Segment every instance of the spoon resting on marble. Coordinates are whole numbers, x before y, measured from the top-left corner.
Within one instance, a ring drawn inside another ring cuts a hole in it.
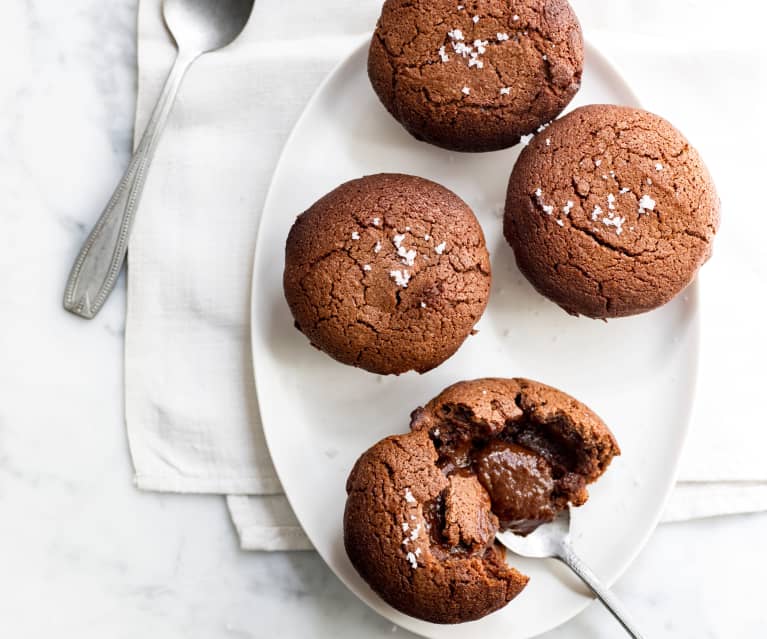
[[[125,174],[96,225],[85,242],[72,268],[64,296],[65,309],[85,319],[94,319],[114,287],[125,259],[131,230],[154,154],[184,78],[191,65],[202,55],[222,48],[234,41],[244,29],[252,12],[255,0],[163,0],[163,14],[166,25],[176,43],[178,54],[138,146]]]
[[[580,559],[572,548],[570,533],[570,510],[566,507],[553,522],[539,526],[533,533],[523,537],[510,532],[497,533],[496,537],[504,546],[519,556],[531,558],[555,558],[566,564],[596,595],[630,635],[636,639],[643,639],[641,635],[618,599]]]

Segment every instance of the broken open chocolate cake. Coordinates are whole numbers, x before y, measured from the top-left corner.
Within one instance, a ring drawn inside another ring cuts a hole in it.
[[[484,379],[455,384],[412,414],[411,433],[383,439],[359,458],[348,480],[344,528],[345,548],[356,570],[383,599],[402,612],[435,623],[458,623],[478,619],[504,606],[523,589],[529,579],[505,563],[505,549],[494,540],[499,529],[527,535],[569,505],[580,506],[588,499],[587,485],[597,480],[620,450],[610,430],[590,409],[565,393],[539,383],[521,379]]]

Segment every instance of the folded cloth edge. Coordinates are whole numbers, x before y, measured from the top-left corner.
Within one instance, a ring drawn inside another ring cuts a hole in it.
[[[722,516],[750,514],[767,510],[767,483],[751,482],[681,482],[675,486],[660,520],[660,524],[676,523]],[[264,512],[262,497],[228,496],[226,502],[239,537],[242,551],[299,551],[314,550],[311,542],[292,513],[287,514],[290,508],[286,496],[274,496],[276,500],[284,500],[282,519],[278,522],[270,521],[270,515]]]
[[[254,497],[229,495],[226,499],[232,520],[239,536],[242,549],[254,551],[298,551],[315,550],[308,537],[296,519],[285,496],[277,496],[271,499],[260,496]],[[269,500],[272,505],[278,508],[270,508]]]

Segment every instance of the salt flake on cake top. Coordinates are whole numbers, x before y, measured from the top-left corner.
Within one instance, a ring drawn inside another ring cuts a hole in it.
[[[391,278],[395,281],[396,285],[403,288],[407,288],[410,280],[411,276],[408,270],[391,270],[390,273]]]
[[[645,193],[639,201],[639,214],[641,215],[649,211],[654,211],[656,205],[656,201],[650,196]]]

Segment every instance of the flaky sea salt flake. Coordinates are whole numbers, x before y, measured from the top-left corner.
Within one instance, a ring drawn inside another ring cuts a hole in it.
[[[406,502],[409,503],[416,503],[416,500],[413,495],[409,487],[405,489],[405,494],[404,492]]]
[[[470,55],[474,55],[473,47],[464,43],[465,42],[453,42],[452,46],[455,53],[465,58]]]
[[[654,211],[656,205],[656,201],[650,196],[645,193],[639,201],[639,214],[641,215],[649,211]]]
[[[626,220],[624,217],[615,217],[613,218],[603,218],[602,223],[607,226],[611,226],[616,228],[616,235],[622,235],[622,227]]]
[[[352,240],[356,241],[360,239],[360,235],[359,232],[355,231],[351,233],[351,236]]]
[[[462,89],[462,93],[465,95],[469,95],[471,92],[471,90],[468,86],[464,86]]]
[[[411,277],[409,271],[405,270],[390,270],[390,275],[397,285],[403,288],[407,288]]]
[[[444,241],[437,245],[434,250],[438,255],[442,255],[446,249],[446,242]]]
[[[499,42],[508,41],[510,37],[508,33],[502,32],[504,33],[497,33],[496,37]]]
[[[511,88],[509,87],[502,87],[500,90],[500,94],[503,95],[509,95],[511,91]]]
[[[402,259],[403,264],[410,266],[414,265],[417,254],[416,250],[412,249],[408,250],[401,246],[398,250],[398,254]]]

